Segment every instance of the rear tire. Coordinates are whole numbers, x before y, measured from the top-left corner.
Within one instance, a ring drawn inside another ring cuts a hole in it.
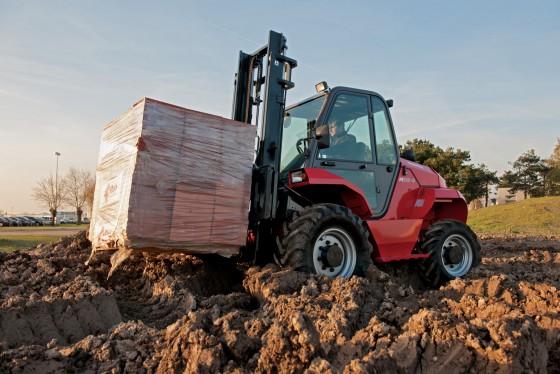
[[[368,240],[369,232],[362,224],[362,220],[345,207],[333,204],[318,204],[306,208],[302,211],[297,213],[287,225],[287,231],[281,239],[282,246],[278,254],[280,265],[309,273],[317,273],[332,277],[338,276],[347,278],[353,275],[363,275],[368,267],[372,262],[370,256],[373,247]]]
[[[481,261],[481,247],[474,232],[465,224],[459,221],[453,220],[443,220],[435,223],[427,229],[423,237],[420,247],[420,252],[429,254],[428,258],[419,261],[420,271],[429,284],[436,287],[456,278],[462,277],[468,273],[470,269],[479,265]]]

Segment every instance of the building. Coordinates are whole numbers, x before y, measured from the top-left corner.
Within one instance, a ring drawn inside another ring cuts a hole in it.
[[[511,193],[509,192],[509,188],[497,188],[496,204],[505,204],[518,201],[525,200],[525,195],[523,191],[518,191],[515,193]],[[529,194],[527,198],[530,198]]]
[[[522,191],[518,191],[514,194],[509,192],[509,187],[504,188],[500,188],[496,185],[488,187],[488,206],[492,206],[497,205],[510,203],[523,200],[525,199],[524,192]],[[478,199],[473,201],[469,204],[469,210],[474,210],[479,209],[484,207],[486,199],[484,196]]]

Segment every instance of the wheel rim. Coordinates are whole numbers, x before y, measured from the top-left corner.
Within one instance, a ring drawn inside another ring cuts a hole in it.
[[[357,257],[355,244],[350,235],[344,230],[340,228],[332,227],[322,231],[315,242],[313,249],[313,263],[316,273],[326,275],[332,277],[337,276],[349,278],[354,273]],[[326,256],[327,251],[334,252],[339,255],[341,255],[340,264],[331,265],[326,258],[331,256]]]
[[[441,253],[441,261],[446,271],[453,277],[460,277],[466,274],[471,267],[473,260],[473,252],[470,244],[466,238],[461,235],[456,234],[448,237],[444,242]]]

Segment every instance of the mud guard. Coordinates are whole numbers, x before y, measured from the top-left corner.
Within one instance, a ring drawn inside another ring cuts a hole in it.
[[[289,187],[316,203],[326,203],[335,201],[315,201],[313,198],[319,188],[324,190],[326,186],[332,191],[334,190],[343,202],[345,206],[349,208],[353,213],[362,219],[365,220],[371,217],[373,212],[363,192],[360,188],[341,177],[324,169],[316,168],[307,168],[302,170],[306,177],[300,182],[294,183],[289,177]]]
[[[467,204],[463,196],[459,191],[450,189],[436,189],[435,192],[434,211],[437,220],[448,219],[453,219],[465,223],[467,222],[468,210]]]

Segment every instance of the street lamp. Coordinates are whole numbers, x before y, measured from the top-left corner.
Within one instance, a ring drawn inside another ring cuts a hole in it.
[[[55,196],[58,196],[58,163],[58,159],[61,154],[62,153],[56,152],[55,151],[56,159],[56,171],[55,188]]]

